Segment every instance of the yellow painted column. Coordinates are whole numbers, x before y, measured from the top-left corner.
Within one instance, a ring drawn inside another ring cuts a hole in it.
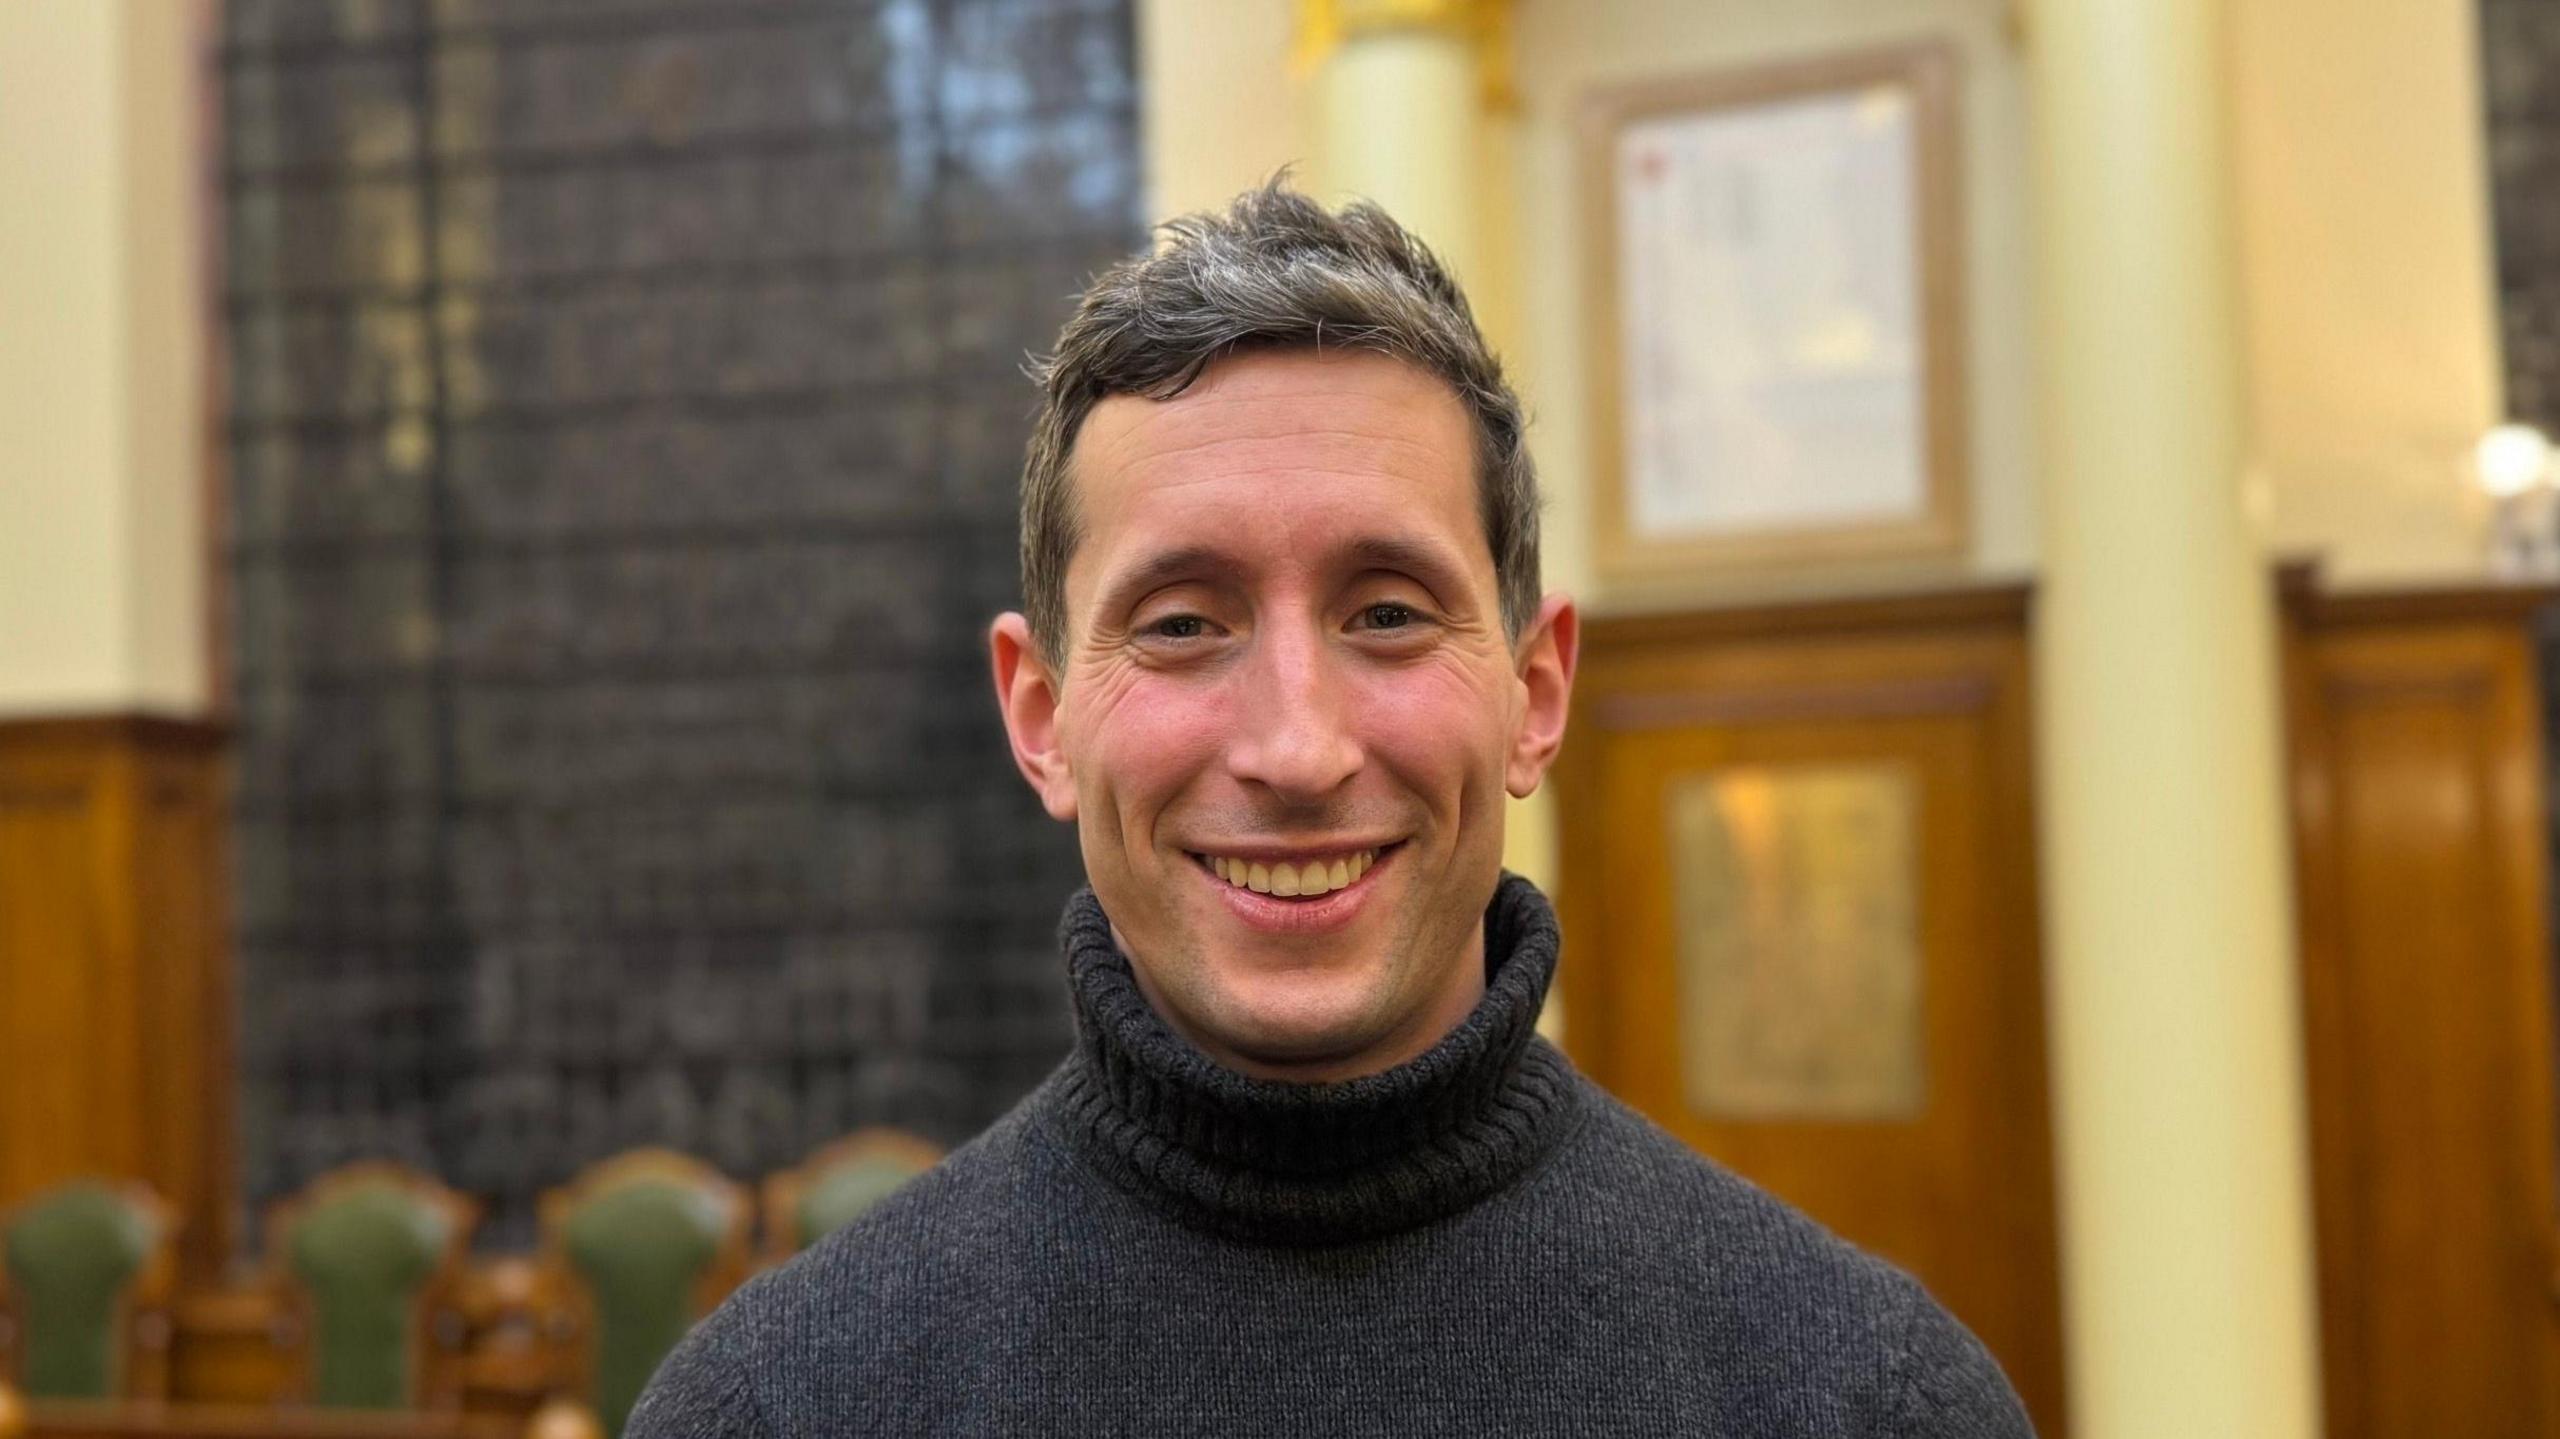
[[[2045,466],[2044,571],[2037,633],[2053,1051],[2072,1417],[2080,1439],[2309,1439],[2318,1429],[2316,1332],[2297,1004],[2282,809],[2279,694],[2268,573],[2241,503],[2242,418],[2225,109],[2226,20],[2219,0],[2032,0],[2029,25]]]
[[[1299,0],[1300,61],[1313,66],[1318,136],[1317,177],[1325,190],[1375,200],[1433,247],[1465,283],[1481,281],[1485,216],[1480,194],[1480,122],[1498,53],[1499,27],[1507,0]]]
[[[205,312],[201,127],[208,13],[201,4],[128,0],[11,0],[0,4],[0,398],[0,717],[67,712],[199,712],[207,705],[203,514]]]
[[[1297,0],[1299,64],[1310,71],[1319,144],[1308,183],[1331,197],[1360,197],[1375,201],[1432,247],[1467,289],[1480,325],[1491,337],[1499,327],[1491,226],[1501,220],[1486,190],[1486,127],[1492,112],[1508,103],[1508,0]],[[1554,881],[1555,821],[1550,794],[1545,790],[1510,805],[1504,864],[1544,885]]]

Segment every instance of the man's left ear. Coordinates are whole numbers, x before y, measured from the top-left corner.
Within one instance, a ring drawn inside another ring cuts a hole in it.
[[[1526,704],[1512,742],[1506,773],[1507,792],[1515,798],[1525,798],[1536,790],[1564,740],[1578,652],[1578,614],[1570,597],[1558,592],[1545,597],[1533,624],[1515,648],[1515,672],[1525,689]]]

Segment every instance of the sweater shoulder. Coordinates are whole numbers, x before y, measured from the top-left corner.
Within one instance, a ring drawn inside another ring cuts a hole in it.
[[[2004,1373],[1980,1341],[1908,1272],[1840,1237],[1806,1214],[1692,1148],[1610,1095],[1597,1093],[1592,1116],[1553,1176],[1573,1211],[1606,1217],[1590,1231],[1615,1257],[1593,1256],[1622,1294],[1651,1291],[1661,1315],[1746,1352],[1797,1354],[1839,1392],[1860,1394],[1880,1433],[1900,1435],[2024,1436],[2033,1432]]]
[[[1004,1286],[987,1282],[986,1269],[1028,1249],[1015,1220],[1040,1209],[1025,1203],[1025,1191],[1053,1181],[1042,1146],[1031,1140],[1026,1110],[1019,1108],[849,1224],[785,1262],[752,1278],[691,1330],[660,1368],[633,1414],[628,1437],[749,1439],[800,1432],[801,1425],[767,1423],[766,1414],[807,1417],[812,1411],[812,1391],[847,1386],[856,1391],[880,1375],[918,1370],[936,1335]],[[820,1405],[831,1423],[851,1416]]]
[[[1824,1284],[1864,1290],[1886,1284],[1897,1271],[1716,1160],[1703,1155],[1615,1097],[1595,1089],[1591,1119],[1559,1166],[1568,1185],[1589,1186],[1585,1213],[1616,1214],[1647,1229],[1648,1246],[1658,1258],[1665,1250],[1739,1279],[1779,1272]]]

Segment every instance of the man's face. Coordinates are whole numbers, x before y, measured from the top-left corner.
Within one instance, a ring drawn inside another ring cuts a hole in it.
[[[1561,738],[1576,627],[1569,603],[1552,597],[1517,646],[1504,634],[1491,552],[1479,517],[1472,422],[1451,388],[1423,370],[1368,352],[1262,352],[1224,360],[1173,401],[1112,396],[1087,416],[1071,458],[1082,537],[1065,575],[1068,634],[1060,673],[1041,664],[1018,614],[998,620],[993,636],[997,685],[1018,760],[1052,815],[1077,822],[1086,871],[1151,1002],[1175,1029],[1214,1057],[1248,1072],[1316,1080],[1377,1071],[1423,1051],[1466,1015],[1483,988],[1481,918],[1499,875],[1505,795],[1533,791]]]

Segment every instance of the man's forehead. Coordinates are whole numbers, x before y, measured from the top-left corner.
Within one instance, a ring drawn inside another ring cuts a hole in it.
[[[1449,571],[1467,567],[1469,548],[1482,549],[1472,425],[1451,389],[1435,376],[1381,356],[1313,357],[1282,354],[1237,358],[1212,369],[1195,388],[1167,401],[1117,395],[1096,408],[1073,453],[1071,468],[1083,531],[1070,569],[1103,574],[1106,588],[1120,593],[1140,575],[1185,569],[1242,572],[1269,558],[1311,568],[1374,567]]]
[[[1087,416],[1070,455],[1079,492],[1108,488],[1115,479],[1167,481],[1276,471],[1470,478],[1475,456],[1472,428],[1454,390],[1436,375],[1391,357],[1365,352],[1278,351],[1249,353],[1213,365],[1180,394],[1167,400],[1128,394],[1109,395]]]

